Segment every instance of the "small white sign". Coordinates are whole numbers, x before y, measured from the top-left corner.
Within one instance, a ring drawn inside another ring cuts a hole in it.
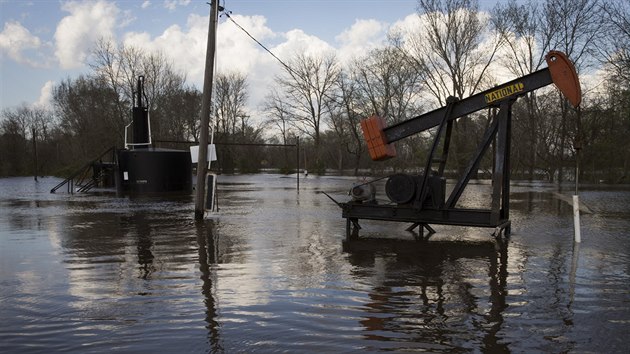
[[[216,151],[215,146],[214,144],[208,144],[208,150],[207,157],[208,157],[207,161],[217,161]],[[192,163],[197,163],[198,161],[199,150],[199,146],[190,146],[190,151]]]
[[[129,178],[128,177],[128,171],[124,171],[123,174],[123,178],[126,182]]]

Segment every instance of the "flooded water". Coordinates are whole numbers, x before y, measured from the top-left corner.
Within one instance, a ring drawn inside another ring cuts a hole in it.
[[[58,179],[2,178],[0,184],[0,353],[55,352],[93,353],[182,352],[396,352],[570,352],[625,353],[630,343],[630,188],[584,188],[580,198],[593,212],[582,214],[582,244],[573,246],[572,208],[552,185],[515,183],[512,189],[512,236],[506,243],[495,243],[491,229],[439,227],[429,243],[416,242],[403,224],[363,221],[360,241],[345,244],[345,222],[338,207],[319,191],[325,191],[344,202],[352,178],[310,176],[300,182],[300,192],[296,193],[295,179],[274,175],[219,176],[219,214],[195,223],[192,197],[163,200],[148,198],[117,198],[111,194],[49,194]],[[475,205],[483,202],[489,187],[483,183],[471,185],[462,202]]]

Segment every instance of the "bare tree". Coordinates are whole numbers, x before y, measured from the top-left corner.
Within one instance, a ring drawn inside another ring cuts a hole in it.
[[[507,3],[498,3],[492,13],[492,22],[494,30],[503,39],[503,55],[499,58],[502,66],[508,69],[513,76],[521,77],[534,72],[543,67],[545,54],[550,50],[551,38],[556,29],[557,24],[547,20],[537,2],[530,2],[520,5],[514,0]],[[535,178],[535,170],[538,163],[537,159],[542,131],[540,126],[542,118],[542,112],[537,103],[537,92],[533,91],[522,97],[524,109],[514,116],[515,123],[513,127],[516,136],[523,137],[513,143],[512,154],[515,158],[514,168],[522,165],[527,169],[529,180]]]
[[[390,47],[370,51],[367,55],[354,62],[351,69],[362,111],[366,115],[377,115],[387,119],[391,123],[397,123],[407,119],[412,114],[417,114],[419,98],[423,88],[423,73],[407,63],[404,56],[400,51]]]
[[[599,11],[599,0],[547,0],[545,8],[545,16],[549,22],[559,24],[550,35],[552,47],[562,51],[574,62],[578,73],[594,64],[596,49],[602,38],[602,32],[603,18]],[[568,102],[558,93],[561,108],[560,117],[560,129],[558,142],[559,146],[556,156],[558,168],[558,182],[563,182],[565,163],[568,157],[574,157],[577,151],[570,146],[571,136],[574,141],[580,141],[580,117],[578,112],[570,108]]]
[[[360,120],[366,117],[366,114],[360,112],[359,103],[359,91],[357,87],[357,82],[353,80],[351,75],[347,75],[342,71],[338,77],[337,86],[337,99],[334,112],[331,117],[332,125],[346,151],[353,157],[354,176],[358,175],[358,172],[360,160],[365,151],[365,145],[362,135],[360,125]]]
[[[114,92],[115,114],[110,118],[116,127],[115,134],[119,137],[120,141],[124,141],[126,137],[123,136],[124,128],[129,123],[129,113],[130,105],[133,101],[133,86],[129,87],[129,80],[122,80],[125,76],[125,67],[123,64],[123,57],[121,48],[115,46],[114,42],[100,38],[93,51],[93,61],[90,66],[97,76],[101,78]]]
[[[455,96],[461,99],[475,93],[489,83],[483,80],[487,79],[488,69],[494,59],[501,44],[501,38],[489,31],[489,23],[487,18],[480,13],[477,0],[419,0],[418,9],[422,25],[415,32],[411,33],[403,50],[419,67],[425,71],[427,88],[440,105],[444,105],[448,96]]]
[[[168,130],[162,128],[169,126],[172,119],[180,121],[184,118],[177,116],[174,117],[169,114],[174,111],[166,106],[168,96],[171,98],[177,97],[179,93],[185,90],[185,84],[186,78],[183,73],[176,72],[171,61],[168,60],[162,52],[153,52],[149,53],[143,53],[141,57],[141,72],[145,77],[145,92],[148,107],[151,114],[151,127],[153,136],[163,139],[173,139],[177,136],[169,136]],[[136,82],[137,76],[133,81]]]
[[[38,176],[41,171],[41,163],[38,152],[38,142],[43,141],[47,138],[47,133],[52,123],[52,116],[51,112],[44,108],[39,106],[30,106],[23,104],[17,108],[4,110],[2,115],[5,120],[3,123],[3,130],[7,133],[16,135],[15,138],[19,138],[22,146],[22,150],[26,151],[26,144],[29,138],[31,145],[32,169],[34,180],[38,181]],[[26,153],[16,154],[16,158],[24,160]],[[15,166],[20,165],[14,163]]]
[[[605,42],[610,45],[601,45],[604,62],[604,67],[607,73],[607,89],[606,99],[610,108],[606,115],[610,120],[610,129],[606,137],[606,141],[602,146],[612,146],[613,154],[609,151],[600,160],[606,161],[606,165],[611,170],[608,177],[609,181],[627,182],[630,174],[630,140],[626,137],[630,136],[630,3],[625,0],[613,0],[601,3],[605,19],[607,37]],[[613,169],[615,165],[621,167],[623,173],[613,179]],[[615,163],[614,159],[621,159],[621,163]]]
[[[478,2],[474,0],[418,0],[418,9],[421,25],[407,33],[399,33],[394,43],[406,56],[407,61],[423,72],[424,86],[438,105],[443,106],[450,95],[460,99],[471,95],[489,86],[493,83],[489,70],[502,44],[502,38],[493,32],[487,15],[479,11]],[[451,161],[455,163],[454,168],[460,171],[466,166],[468,157],[474,150],[474,139],[470,139],[471,131],[478,130],[489,123],[485,117],[479,123],[468,119],[462,119],[454,123],[452,143],[450,150]]]
[[[162,131],[162,127],[170,125],[168,120],[173,119],[164,112],[173,112],[168,107],[164,107],[165,98],[185,90],[185,75],[175,71],[172,64],[162,52],[147,52],[137,47],[122,45],[116,46],[113,42],[101,39],[93,51],[93,61],[90,65],[97,77],[106,82],[115,94],[117,132],[122,136],[125,126],[130,120],[129,112],[135,99],[135,89],[139,75],[145,76],[145,95],[146,103],[150,113],[152,130],[152,135],[159,139],[175,138],[167,135],[169,130]]]
[[[217,75],[214,88],[213,107],[214,131],[215,138],[218,143],[246,143],[247,128],[249,117],[246,112],[246,107],[248,96],[246,75],[235,72]],[[239,156],[234,152],[238,151],[234,145],[225,145],[219,152],[219,165],[222,170],[232,172],[235,168]]]
[[[630,2],[623,0],[616,1],[610,1],[602,3],[602,9],[605,15],[606,30],[607,34],[606,42],[611,44],[601,46],[602,50],[601,52],[610,73],[621,81],[626,83],[630,82]]]
[[[291,121],[292,121],[289,109],[284,102],[277,90],[272,88],[265,98],[263,105],[263,109],[267,116],[268,121],[274,125],[279,130],[281,137],[282,144],[288,144],[289,138],[290,136],[295,135],[292,131]]]
[[[66,154],[74,157],[74,161],[82,162],[94,157],[104,149],[115,145],[121,142],[119,138],[123,134],[117,135],[116,131],[119,127],[110,118],[115,115],[118,109],[116,93],[104,81],[97,78],[81,76],[75,80],[67,79],[56,86],[53,91],[53,102],[60,126],[67,136],[70,151]]]
[[[348,72],[348,76],[339,82],[340,102],[343,108],[344,118],[350,123],[346,130],[355,137],[360,132],[359,119],[375,115],[383,117],[391,124],[401,122],[419,113],[421,97],[424,88],[423,83],[423,72],[409,63],[401,51],[391,46],[373,50],[353,62]],[[415,139],[411,138],[399,143],[399,153],[403,154],[403,159],[408,162],[412,159],[413,151],[417,147]],[[360,151],[357,144],[363,140],[355,142],[353,138],[351,154]],[[358,155],[354,163],[359,163]],[[395,164],[394,160],[388,164]]]
[[[262,107],[266,115],[266,120],[279,131],[281,143],[285,145],[289,144],[291,138],[295,139],[296,133],[291,123],[292,120],[289,111],[277,90],[272,88],[265,98]],[[282,164],[285,171],[289,171],[289,151],[285,148],[283,148],[283,155],[284,159]]]
[[[25,158],[28,154],[28,126],[25,117],[18,113],[19,108],[7,109],[2,110],[2,121],[0,121],[0,131],[2,139],[2,154],[0,154],[0,161],[2,161],[3,172],[3,176],[7,175],[12,176],[21,175],[27,173],[27,169],[25,163]]]
[[[239,133],[242,137],[244,125],[247,118],[245,107],[247,103],[248,96],[246,76],[239,73],[218,74],[216,79],[214,88],[215,94],[213,105],[214,109],[214,116],[216,127],[216,132],[230,137],[232,142],[236,141]]]
[[[292,123],[298,130],[312,138],[316,149],[315,154],[316,164],[320,164],[319,155],[320,135],[322,131],[325,117],[330,115],[329,107],[325,102],[332,99],[331,94],[339,72],[339,66],[335,57],[331,55],[325,56],[308,56],[304,54],[297,54],[289,63],[285,70],[285,75],[276,77],[275,81],[281,93],[283,101],[292,119]]]
[[[201,105],[201,92],[193,87],[183,87],[179,88],[174,88],[169,92],[164,94],[159,100],[160,104],[158,109],[159,115],[163,116],[161,128],[161,135],[165,140],[186,141],[198,141],[200,124],[199,119],[199,113]],[[182,145],[172,144],[174,148]]]
[[[544,57],[548,51],[553,49],[563,51],[574,63],[580,72],[594,63],[595,49],[600,45],[602,18],[598,9],[600,0],[548,0],[541,6],[536,2],[519,5],[514,1],[496,6],[493,12],[493,22],[495,30],[505,40],[506,56],[501,63],[517,76],[523,76],[539,69],[544,63]],[[522,148],[529,154],[527,164],[531,179],[540,158],[545,164],[554,159],[554,164],[558,169],[558,181],[562,180],[565,161],[572,152],[567,143],[570,136],[577,138],[579,121],[577,113],[569,109],[568,103],[557,94],[560,110],[553,116],[549,106],[543,107],[537,99],[539,93],[530,93],[524,99],[526,108],[524,116],[517,117],[515,128],[520,129],[527,143]]]

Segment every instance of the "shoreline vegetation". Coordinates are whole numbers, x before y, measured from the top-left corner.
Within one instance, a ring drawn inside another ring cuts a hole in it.
[[[547,0],[522,4],[515,1],[499,2],[491,12],[481,12],[476,0],[418,0],[418,14],[423,20],[420,27],[391,34],[388,44],[364,54],[352,62],[344,63],[332,53],[313,55],[298,53],[284,61],[283,74],[274,78],[274,85],[263,102],[249,102],[247,72],[220,73],[215,79],[211,122],[217,147],[218,161],[212,166],[218,173],[253,172],[274,168],[287,173],[295,170],[297,154],[294,147],[253,147],[257,144],[291,145],[300,140],[299,164],[315,175],[331,171],[349,171],[356,176],[367,170],[374,176],[386,171],[415,171],[425,164],[435,129],[396,142],[398,157],[384,162],[371,162],[360,129],[360,120],[373,115],[384,117],[388,125],[396,124],[445,105],[447,97],[465,98],[504,82],[503,77],[518,78],[545,67],[544,55],[551,50],[561,50],[572,60],[585,83],[597,73],[597,87],[583,87],[583,104],[577,110],[570,107],[553,86],[524,95],[513,104],[512,115],[511,175],[516,179],[549,181],[559,183],[573,180],[578,162],[580,183],[630,183],[630,4],[625,0]],[[21,105],[3,110],[0,116],[0,176],[54,175],[65,177],[112,146],[122,148],[133,105],[133,73],[145,74],[152,135],[156,148],[186,149],[199,140],[201,91],[187,83],[185,75],[177,71],[164,53],[146,51],[101,39],[95,44],[90,63],[91,72],[62,81],[54,87],[51,107]],[[465,169],[492,118],[492,108],[458,119],[454,125],[447,168],[454,176]],[[481,179],[492,169],[492,153],[488,153],[478,166]]]

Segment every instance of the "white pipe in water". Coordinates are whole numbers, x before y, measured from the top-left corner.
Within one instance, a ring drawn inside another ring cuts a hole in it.
[[[579,202],[579,196],[577,195],[573,195],[573,205],[574,227],[574,242],[576,243],[580,243],[581,241],[580,223]]]

